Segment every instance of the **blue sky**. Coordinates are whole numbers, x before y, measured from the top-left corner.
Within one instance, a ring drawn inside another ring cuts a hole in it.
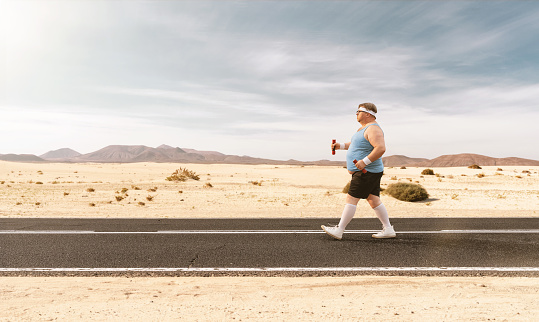
[[[157,146],[161,144],[282,160],[344,160],[344,152],[332,157],[329,150],[329,140],[348,141],[359,125],[354,118],[358,103],[373,102],[380,108],[378,120],[385,133],[388,155],[433,158],[444,154],[475,153],[496,157],[516,156],[538,160],[539,114],[539,2],[531,1],[122,1],[4,1],[0,2],[0,137],[0,153],[25,153],[40,154],[67,146],[84,154],[112,144]]]

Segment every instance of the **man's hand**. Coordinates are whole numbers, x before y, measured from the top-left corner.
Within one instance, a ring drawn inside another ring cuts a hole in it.
[[[367,173],[367,170],[364,169],[366,165],[365,164],[362,160],[360,161],[356,161],[358,160],[354,159],[353,162],[358,169],[363,173]],[[348,172],[352,174],[354,172],[350,172],[350,171]],[[361,165],[360,163],[361,161]]]
[[[342,149],[344,150],[346,145],[346,143],[332,143],[331,146],[332,151],[333,151],[337,150]]]
[[[360,161],[355,162],[355,166],[360,170],[363,170],[366,166],[364,162],[362,161],[364,160],[360,160]]]

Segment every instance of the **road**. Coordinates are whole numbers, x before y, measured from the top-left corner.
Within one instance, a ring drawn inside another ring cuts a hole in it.
[[[170,275],[213,275],[217,274],[266,275],[348,275],[352,274],[405,275],[484,275],[539,276],[539,218],[396,218],[391,221],[399,235],[394,239],[381,240],[370,238],[373,232],[381,228],[377,218],[360,218],[352,220],[342,241],[332,239],[321,231],[320,224],[338,223],[338,218],[323,219],[20,219],[0,218],[0,275],[107,275],[115,274]]]

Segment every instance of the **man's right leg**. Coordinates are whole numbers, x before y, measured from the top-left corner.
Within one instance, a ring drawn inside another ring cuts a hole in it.
[[[346,202],[341,217],[340,221],[338,225],[334,227],[330,227],[322,225],[322,229],[329,235],[335,238],[340,240],[346,227],[354,217],[356,211],[357,205],[360,199],[347,195]]]

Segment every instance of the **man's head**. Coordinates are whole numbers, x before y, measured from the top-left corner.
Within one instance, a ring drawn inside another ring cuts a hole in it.
[[[364,107],[366,109],[375,113],[377,113],[377,107],[372,103],[363,103],[359,105],[358,108]]]
[[[361,103],[363,104],[359,104],[357,112],[356,112],[358,120],[361,124],[362,121],[367,122],[372,121],[376,119],[377,107],[372,103]]]

